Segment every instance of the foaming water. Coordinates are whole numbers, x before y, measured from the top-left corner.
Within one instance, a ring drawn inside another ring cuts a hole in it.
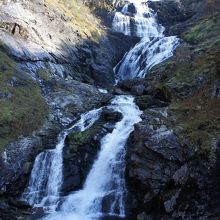
[[[60,191],[63,181],[63,150],[66,137],[70,131],[74,130],[78,130],[83,131],[87,129],[93,125],[98,119],[101,112],[101,108],[96,110],[93,110],[85,114],[81,115],[81,119],[70,128],[60,133],[58,137],[58,143],[55,149],[51,150],[47,150],[41,153],[36,157],[27,189],[25,191],[22,196],[22,200],[24,200],[35,207],[42,207],[48,211],[55,210],[60,197],[59,198]]]
[[[114,69],[115,74],[116,82],[123,80],[130,79],[137,77],[141,78],[145,77],[149,70],[158,64],[171,57],[179,44],[179,39],[175,36],[165,37],[164,32],[165,28],[159,24],[157,20],[157,16],[149,7],[147,1],[139,1],[131,0],[126,3],[121,12],[116,12],[113,22],[112,26],[115,31],[120,32],[126,35],[140,37],[141,39],[139,43],[135,45],[135,47],[129,51],[117,65]]]
[[[132,49],[125,55],[121,61],[115,68],[115,72],[116,78],[118,81],[136,78],[134,77],[144,78],[147,73],[151,69],[156,65],[173,56],[174,51],[179,44],[179,39],[175,36],[170,37],[155,38],[153,41],[149,41],[144,38]]]
[[[132,0],[127,2],[120,12],[116,12],[113,20],[112,27],[115,31],[122,33],[126,35],[134,36],[139,37],[144,37],[149,40],[153,37],[157,37],[163,35],[164,28],[160,25],[157,23],[156,14],[149,8],[147,3],[145,2]]]
[[[124,158],[125,156],[125,145],[130,134],[134,128],[134,124],[142,120],[140,119],[141,112],[134,103],[132,97],[126,96],[119,96],[114,98],[111,105],[109,108],[121,113],[123,117],[121,121],[117,123],[113,132],[106,135],[102,140],[101,145],[101,149],[96,161],[94,162],[93,166],[88,175],[86,181],[82,190],[73,193],[66,197],[59,211],[43,218],[47,220],[59,220],[63,219],[68,220],[91,220],[98,219],[105,216],[125,217],[125,208],[124,199],[126,191],[124,178],[125,164]]]

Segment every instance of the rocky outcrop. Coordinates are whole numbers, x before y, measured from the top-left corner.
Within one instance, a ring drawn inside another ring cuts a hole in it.
[[[75,119],[77,115],[107,103],[111,97],[101,93],[98,90],[91,86],[74,81],[65,81],[60,80],[59,82],[54,81],[44,83],[49,85],[47,93],[51,96],[46,96],[47,101],[51,101],[49,117],[45,121],[41,128],[39,128],[30,135],[28,137],[20,136],[19,139],[5,146],[0,155],[0,164],[3,170],[0,175],[0,203],[3,202],[8,205],[1,213],[0,217],[4,219],[13,219],[10,213],[13,208],[10,204],[10,200],[18,201],[21,194],[24,190],[28,181],[33,165],[34,159],[38,153],[46,149],[55,148],[57,137],[60,131],[68,126],[70,122]],[[23,211],[18,208],[16,216],[22,215]],[[25,213],[28,210],[24,210]]]
[[[158,13],[160,21],[169,28],[168,32],[178,34],[182,41],[174,56],[170,59],[152,69],[145,78],[122,82],[118,86],[117,91],[123,93],[129,93],[136,96],[136,102],[144,112],[142,116],[143,121],[135,126],[135,130],[128,144],[127,165],[128,203],[128,211],[132,219],[218,219],[220,215],[219,204],[219,182],[219,129],[218,122],[220,117],[219,112],[218,84],[219,78],[219,66],[217,60],[219,56],[219,1],[193,1],[189,4],[185,1],[166,1],[164,7],[160,8],[161,2],[152,2]],[[176,18],[169,19],[170,15]],[[174,10],[175,5],[180,5]],[[189,11],[189,15],[183,14]],[[175,21],[174,25],[171,20]]]
[[[33,2],[23,0],[23,1],[10,3],[10,1],[1,3],[0,30],[0,39],[8,49],[13,57],[21,64],[21,68],[31,73],[34,77],[39,69],[47,69],[54,76],[74,79],[92,84],[101,84],[105,86],[111,85],[114,81],[113,72],[113,68],[121,58],[124,52],[130,48],[132,41],[123,41],[123,44],[119,44],[120,39],[120,35],[114,34],[106,31],[101,25],[100,21],[94,17],[88,8],[78,2],[79,7],[74,2],[69,5],[64,1],[56,1],[52,2],[48,0],[44,1],[40,0]],[[88,16],[83,17],[84,13]]]
[[[129,43],[117,44],[121,36],[113,33],[107,33],[98,21],[85,6],[81,5],[81,11],[88,15],[86,19],[82,17],[76,17],[77,7],[71,5],[73,12],[65,2],[59,1],[1,1],[0,30],[0,129],[0,165],[3,170],[0,174],[0,218],[7,219],[16,219],[30,213],[29,207],[17,201],[26,186],[36,155],[43,150],[52,148],[56,145],[57,135],[82,113],[106,104],[111,99],[111,95],[100,93],[94,85],[103,82],[102,86],[107,86],[113,83],[112,68],[121,57],[124,51],[128,49]]]
[[[92,127],[87,130],[83,132],[76,132],[72,131],[67,137],[64,151],[64,179],[65,179],[62,190],[64,194],[68,194],[69,192],[74,191],[81,189],[88,173],[93,163],[97,156],[97,154],[100,149],[101,141],[103,137],[114,129],[114,126],[117,121],[121,120],[121,114],[113,111],[109,109],[104,108],[100,118]]]

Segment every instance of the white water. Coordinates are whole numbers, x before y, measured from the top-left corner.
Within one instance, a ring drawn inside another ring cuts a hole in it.
[[[34,206],[39,206],[50,211],[48,216],[43,219],[48,220],[95,220],[105,216],[125,217],[125,198],[126,190],[124,177],[125,165],[125,147],[128,137],[134,128],[134,124],[140,121],[141,112],[134,103],[132,97],[124,96],[119,96],[114,98],[109,108],[122,113],[123,117],[121,121],[117,123],[113,132],[106,135],[102,140],[100,152],[89,173],[84,184],[83,189],[72,193],[64,198],[60,198],[60,190],[62,186],[63,178],[63,156],[64,141],[70,130],[63,131],[59,136],[56,149],[47,151],[38,155],[35,162],[28,187],[23,196],[24,199]],[[126,4],[122,11],[116,13],[113,23],[113,29],[124,34],[135,36],[142,38],[140,42],[130,51],[126,54],[120,63],[116,66],[115,70],[116,80],[122,80],[145,76],[149,69],[173,55],[173,52],[179,44],[179,40],[175,36],[169,37],[164,37],[164,27],[158,24],[156,14],[149,8],[147,4],[142,4],[141,0],[130,0],[129,2],[134,4],[137,13],[131,14],[129,11],[129,4]],[[96,110],[82,116],[81,120],[74,125],[71,129],[78,129],[82,131],[91,126],[98,118],[101,110]]]
[[[63,180],[63,152],[64,144],[66,137],[70,131],[74,130],[78,130],[83,131],[87,129],[93,125],[98,119],[101,111],[101,109],[96,109],[98,110],[93,110],[85,114],[81,115],[80,120],[76,123],[69,129],[61,132],[58,138],[58,143],[55,149],[46,151],[39,154],[36,158],[32,171],[29,183],[29,185],[23,194],[22,199],[26,201],[30,204],[36,207],[42,207],[46,210],[54,210],[56,209]]]
[[[179,39],[175,36],[168,37],[164,36],[164,32],[165,28],[158,23],[156,14],[148,7],[147,1],[130,0],[124,7],[121,12],[116,12],[113,22],[112,26],[114,30],[125,34],[126,35],[136,36],[142,38],[140,42],[132,49],[128,52],[114,69],[116,81],[119,81],[128,79],[132,79],[136,77],[143,78],[148,72],[152,68],[156,65],[162,62],[172,56],[175,50],[179,44]],[[134,16],[129,13],[128,10],[130,4],[133,4],[136,9],[136,12]]]
[[[121,12],[116,12],[113,20],[112,27],[115,31],[122,33],[126,35],[134,36],[139,37],[144,37],[148,39],[148,42],[152,37],[156,37],[164,35],[163,34],[164,28],[160,25],[157,23],[156,14],[154,14],[152,10],[148,7],[147,3],[144,4],[142,1],[135,0],[131,0],[122,8]],[[135,9],[136,9],[136,13],[134,14],[130,13],[129,10],[129,6],[131,6],[132,4]]]
[[[91,170],[87,177],[86,181],[82,190],[76,192],[68,196],[63,203],[60,211],[52,214],[45,218],[47,220],[84,220],[97,219],[102,216],[112,216],[125,217],[125,207],[124,203],[125,189],[124,175],[125,167],[125,163],[124,159],[125,153],[125,144],[130,134],[134,128],[134,124],[142,120],[140,119],[141,112],[134,103],[132,97],[126,96],[119,96],[114,98],[110,107],[116,111],[122,113],[123,119],[117,123],[113,132],[108,134],[102,139],[101,150],[96,161],[95,161]]]

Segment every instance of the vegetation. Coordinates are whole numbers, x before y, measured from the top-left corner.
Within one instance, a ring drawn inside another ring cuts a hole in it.
[[[48,110],[47,105],[42,97],[40,88],[35,81],[34,81],[25,73],[16,69],[16,62],[11,58],[7,55],[2,46],[0,46],[0,150],[7,144],[21,135],[25,136],[30,134],[42,125],[47,115]]]
[[[216,142],[220,140],[220,98],[213,96],[213,92],[220,81],[219,69],[220,45],[220,13],[218,13],[201,20],[189,27],[180,37],[188,44],[183,44],[177,51],[176,56],[169,60],[153,68],[150,74],[155,75],[159,72],[164,74],[159,84],[154,85],[156,90],[158,86],[167,89],[172,96],[172,102],[170,106],[171,112],[175,115],[180,132],[183,136],[188,138],[200,148],[199,154],[200,153],[209,157],[212,158],[213,154],[213,147]]]
[[[198,44],[202,42],[203,43],[212,39],[216,37],[215,33],[216,34],[220,32],[220,13],[218,13],[205,19],[199,22],[184,33],[182,34],[182,38],[187,42],[188,42],[192,44]],[[218,38],[217,40],[219,40]]]
[[[103,34],[104,32],[100,27],[100,21],[92,15],[90,9],[83,4],[76,0],[45,0],[45,4],[48,6],[60,11],[65,17],[64,19],[72,26],[75,28],[75,29],[83,39],[89,39],[98,42],[100,38]]]
[[[220,110],[219,112],[220,104],[220,100],[216,98],[208,99],[206,92],[207,91],[203,91],[189,99],[173,103],[170,107],[170,109],[176,116],[181,133],[185,136],[189,137],[193,143],[197,144],[200,148],[200,153],[207,155],[212,152],[212,147],[220,138]]]
[[[86,144],[91,144],[91,141],[94,136],[98,133],[99,133],[104,123],[102,120],[98,120],[93,126],[85,131],[81,132],[78,132],[72,133],[68,136],[69,138],[70,144],[70,148],[73,152],[77,152],[79,147]]]
[[[206,79],[207,81],[205,85],[201,85],[197,92],[189,98],[182,100],[176,101],[171,105],[171,109],[175,112],[181,131],[200,147],[201,151],[199,152],[210,156],[212,151],[212,147],[220,138],[220,110],[219,112],[220,104],[220,99],[217,97],[213,97],[214,84],[220,80],[220,76],[218,72],[218,65],[220,42],[219,35],[220,37],[220,13],[209,17],[199,22],[188,30],[182,35],[183,39],[191,44],[196,46],[193,50],[194,56],[192,62],[182,65],[179,63],[172,79],[177,83],[187,83],[192,86],[195,79]]]

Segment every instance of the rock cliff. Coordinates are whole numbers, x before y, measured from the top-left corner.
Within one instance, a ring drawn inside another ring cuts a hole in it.
[[[54,148],[58,133],[78,118],[79,114],[107,104],[114,94],[131,94],[142,111],[142,121],[136,125],[127,145],[126,167],[127,199],[127,219],[149,220],[154,219],[219,219],[220,213],[220,182],[219,169],[220,129],[219,125],[220,117],[220,67],[219,63],[220,49],[220,4],[218,0],[171,0],[150,2],[150,7],[157,11],[159,22],[165,26],[168,35],[178,35],[181,39],[181,44],[172,58],[156,66],[142,79],[122,81],[108,94],[100,93],[99,87],[111,88],[114,83],[113,68],[138,39],[115,33],[111,29],[112,16],[117,7],[123,6],[123,1],[102,1],[38,0],[34,1],[24,0],[2,0],[0,4],[0,165],[0,220],[29,219],[33,209],[18,200],[26,185],[36,156],[41,150]],[[92,128],[82,133],[72,133],[67,136],[64,152],[64,172],[65,180],[62,191],[63,195],[82,186],[92,162],[96,157],[100,140],[113,126],[121,116],[104,109],[103,115]]]
[[[219,27],[220,17],[220,6],[218,1],[204,1],[174,1],[152,2],[151,7],[158,12],[160,22],[166,26],[168,33],[176,34],[182,39],[182,43],[172,58],[153,68],[144,79],[138,79],[121,83],[115,91],[129,93],[136,96],[136,102],[143,111],[142,122],[136,125],[135,130],[129,142],[127,158],[127,181],[129,190],[128,201],[131,219],[147,220],[152,219],[218,219],[220,215],[219,204],[219,157],[219,128],[218,123],[220,116],[218,109],[220,104],[219,93],[219,77],[220,67],[218,62],[220,47],[219,41],[220,31]]]

